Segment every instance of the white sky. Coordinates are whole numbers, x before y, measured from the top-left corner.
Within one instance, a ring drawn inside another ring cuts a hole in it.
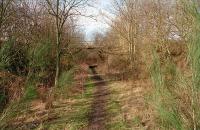
[[[96,20],[89,18],[85,17],[81,17],[79,20],[79,24],[81,25],[81,29],[85,32],[86,40],[89,41],[93,39],[93,35],[95,32],[104,33],[108,30],[109,26],[105,21],[105,18],[101,15],[102,13],[109,14],[109,10],[113,9],[112,8],[111,0],[98,0],[94,2],[95,4],[91,5],[95,7],[88,7],[86,11],[86,14],[89,15],[93,15]]]

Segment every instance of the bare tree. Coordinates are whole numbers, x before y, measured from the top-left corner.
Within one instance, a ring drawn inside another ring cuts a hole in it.
[[[82,15],[81,10],[82,9],[87,5],[88,1],[88,0],[53,0],[45,0],[48,6],[48,8],[49,14],[50,14],[55,17],[56,29],[56,70],[55,83],[55,87],[58,86],[58,81],[60,69],[60,65],[61,49],[62,35],[65,24],[68,20],[70,20],[79,15]]]
[[[139,24],[139,13],[140,13],[138,8],[139,4],[139,1],[137,0],[124,0],[120,1],[116,0],[114,1],[115,5],[115,9],[118,13],[117,20],[114,20],[114,24],[113,22],[112,27],[120,35],[128,45],[128,54],[131,64],[132,71],[135,66],[136,66],[135,62],[136,58],[136,46],[138,42]]]

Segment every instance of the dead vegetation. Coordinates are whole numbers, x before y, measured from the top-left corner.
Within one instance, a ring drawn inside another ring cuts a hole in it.
[[[147,92],[148,93],[149,92],[151,88],[150,89],[151,84],[150,81],[144,80],[136,80],[138,81],[123,83],[125,82],[121,82],[111,83],[109,86],[111,93],[111,99],[109,102],[108,106],[107,106],[112,118],[110,120],[108,124],[109,129],[113,130],[115,129],[119,130],[134,129],[153,129],[155,128],[154,119],[151,108],[148,108],[146,104],[145,98],[144,98]]]

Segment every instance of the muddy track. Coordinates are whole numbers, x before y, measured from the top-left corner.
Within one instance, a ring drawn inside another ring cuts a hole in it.
[[[94,97],[93,102],[91,106],[91,111],[88,116],[89,121],[88,128],[87,126],[86,130],[105,130],[106,120],[107,122],[108,118],[106,110],[106,106],[109,96],[109,91],[107,87],[106,88],[106,83],[103,78],[100,77],[97,73],[94,67],[90,67],[91,70],[93,75],[92,79],[94,82],[98,82],[99,83],[94,83],[95,87]]]

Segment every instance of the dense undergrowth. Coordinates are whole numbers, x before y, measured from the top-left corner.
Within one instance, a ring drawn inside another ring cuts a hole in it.
[[[74,78],[74,74],[79,71],[79,67],[77,67],[62,73],[59,81],[59,87],[54,89],[53,91],[55,98],[53,102],[53,105],[51,109],[46,109],[45,106],[46,102],[48,99],[48,90],[43,91],[36,88],[34,83],[28,82],[25,87],[24,94],[18,101],[10,102],[4,110],[0,117],[0,129],[13,129],[14,127],[18,127],[15,129],[30,129],[35,128],[42,129],[62,129],[66,128],[71,129],[77,129],[85,127],[88,123],[88,115],[90,111],[90,105],[92,100],[93,88],[94,88],[93,84],[89,84],[89,85],[84,87],[84,92],[79,93],[81,92],[77,91],[75,92],[73,91],[77,85],[73,83]],[[37,117],[33,116],[38,113],[44,113]],[[89,79],[85,81],[86,85],[87,83],[91,82]],[[38,110],[33,108],[35,107],[41,108]],[[35,102],[39,102],[34,105],[32,104]],[[36,122],[35,126],[33,122]],[[81,89],[83,88],[78,88]]]
[[[182,72],[180,68],[178,68],[176,64],[172,61],[170,55],[165,61],[162,65],[160,61],[159,55],[153,52],[153,63],[151,67],[151,77],[154,84],[154,90],[151,95],[152,95],[151,100],[152,102],[150,103],[156,111],[156,121],[159,128],[164,129],[188,130],[191,129],[196,130],[200,129],[200,119],[199,106],[200,108],[199,99],[199,82],[200,78],[199,74],[200,66],[199,60],[200,56],[199,24],[200,23],[199,18],[199,14],[196,9],[198,8],[192,3],[188,3],[191,5],[186,4],[186,9],[194,20],[194,24],[192,33],[189,36],[187,44],[188,50],[188,65],[190,69],[186,73]]]
[[[11,120],[20,115],[29,113],[30,106],[32,101],[40,99],[44,102],[48,102],[49,91],[53,86],[54,79],[55,73],[55,58],[53,46],[51,41],[47,39],[42,40],[33,46],[25,46],[19,42],[15,38],[11,38],[6,41],[2,45],[0,49],[0,113],[1,111],[0,118],[0,128],[3,128],[7,126]],[[73,84],[74,75],[75,71],[79,70],[79,67],[74,67],[74,64],[62,62],[61,66],[62,72],[59,79],[59,87],[54,89],[53,90],[54,96],[57,97],[64,96],[68,97],[68,92]]]

